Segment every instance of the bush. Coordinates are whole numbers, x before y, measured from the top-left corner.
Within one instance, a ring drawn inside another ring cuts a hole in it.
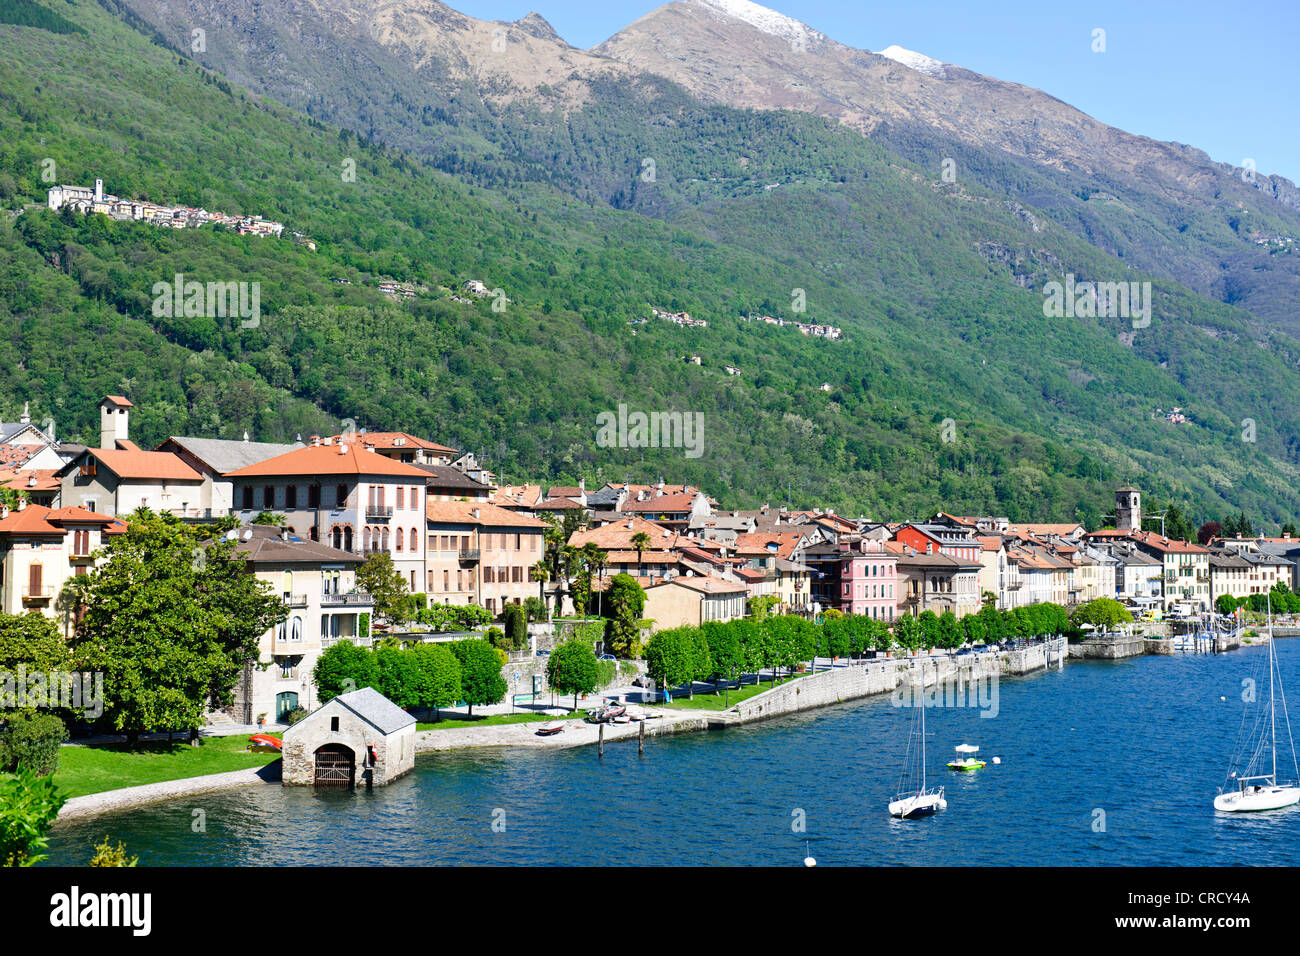
[[[545,601],[539,598],[533,597],[525,598],[523,605],[528,621],[543,622],[547,620],[547,609]]]
[[[511,604],[506,606],[505,615],[505,641],[504,648],[515,653],[527,645],[528,638],[526,617],[523,607],[517,604]]]
[[[304,708],[298,707],[292,709],[284,715],[281,722],[286,725],[291,726],[307,716],[309,714]]]
[[[114,848],[109,842],[107,834],[103,841],[96,845],[94,855],[88,865],[92,867],[135,867],[138,863],[138,856],[128,856],[124,843],[120,842]]]
[[[59,748],[68,733],[63,721],[55,715],[19,711],[9,718],[7,730],[0,740],[0,771],[15,772],[20,765],[30,770],[38,776],[45,776],[54,773],[58,766]]]
[[[609,686],[614,683],[617,673],[617,662],[608,660],[596,660],[597,689],[601,689]]]

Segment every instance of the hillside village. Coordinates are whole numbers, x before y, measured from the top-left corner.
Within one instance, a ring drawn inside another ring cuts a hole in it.
[[[102,545],[124,530],[141,507],[198,525],[233,516],[240,527],[231,533],[253,574],[269,583],[286,604],[289,619],[262,637],[262,662],[236,699],[235,709],[246,722],[257,711],[277,712],[316,701],[311,672],[319,653],[343,639],[369,646],[383,623],[371,620],[375,599],[356,588],[357,568],[377,552],[388,556],[406,589],[430,605],[475,606],[500,619],[511,605],[556,606],[562,615],[579,615],[572,574],[555,576],[558,549],[586,556],[595,602],[616,575],[630,575],[645,591],[644,616],[653,630],[744,618],[759,603],[773,612],[816,618],[830,611],[865,616],[889,626],[906,616],[975,614],[987,605],[1008,611],[1048,602],[1067,607],[1111,597],[1138,613],[1206,612],[1225,594],[1240,599],[1300,584],[1300,541],[1290,537],[1215,538],[1202,545],[1176,540],[1144,528],[1139,490],[1117,489],[1115,528],[1089,530],[1077,522],[1014,523],[1003,517],[935,513],[919,520],[850,518],[828,509],[729,509],[706,489],[664,481],[566,485],[504,484],[471,453],[405,432],[350,432],[283,444],[174,435],[149,450],[130,439],[131,400],[112,394],[100,402],[101,440],[93,447],[58,440],[53,422],[37,427],[26,406],[17,421],[0,424],[0,612],[49,615],[67,636],[75,625],[75,610],[59,597],[70,581],[98,566]]]
[[[231,215],[183,205],[167,205],[144,200],[127,200],[105,192],[103,179],[96,179],[93,187],[59,185],[47,190],[47,206],[55,213],[67,208],[84,215],[101,213],[120,221],[144,221],[163,228],[198,228],[206,225],[227,227],[242,235],[282,237],[284,224],[264,219],[260,216]],[[294,241],[315,249],[315,242],[298,233],[292,233]]]

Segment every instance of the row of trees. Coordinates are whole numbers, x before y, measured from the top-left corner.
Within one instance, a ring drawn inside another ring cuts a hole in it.
[[[322,653],[313,672],[320,700],[325,703],[337,695],[365,687],[372,687],[399,706],[408,709],[434,711],[464,700],[471,714],[473,706],[499,703],[505,697],[508,687],[500,672],[506,657],[484,639],[469,639],[461,641],[442,643],[422,642],[403,648],[395,642],[384,642],[373,648],[363,648],[346,641],[336,643]]]
[[[649,675],[663,687],[691,686],[695,681],[711,681],[716,685],[737,680],[742,674],[770,670],[774,681],[781,670],[788,672],[813,657],[857,657],[874,650],[889,651],[896,647],[909,651],[938,648],[955,649],[965,645],[1064,633],[1072,626],[1064,608],[1046,602],[1004,612],[989,606],[959,619],[950,611],[937,615],[927,610],[917,617],[903,616],[891,626],[869,616],[828,613],[820,625],[794,615],[770,615],[667,629],[655,634],[644,649]]]
[[[1224,594],[1215,600],[1215,609],[1222,614],[1231,614],[1240,607],[1256,613],[1263,613],[1270,609],[1275,613],[1286,614],[1300,614],[1300,594],[1293,591],[1283,582],[1276,582],[1268,594],[1254,594],[1240,598]]]

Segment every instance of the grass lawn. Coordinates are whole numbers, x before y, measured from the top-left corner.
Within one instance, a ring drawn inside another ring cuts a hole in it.
[[[673,702],[660,705],[665,707],[691,709],[723,710],[730,706],[771,689],[773,685],[765,680],[756,685],[746,684],[739,688],[733,688],[728,692],[716,693],[696,693],[693,698],[678,695],[678,691],[673,691]],[[792,677],[777,680],[775,686],[780,686],[805,675],[797,674]]]
[[[520,723],[580,718],[585,716],[585,710],[580,710],[576,713],[559,715],[534,713],[499,714],[469,719],[458,718],[454,719],[445,719],[432,723],[417,723],[417,730],[440,730],[470,727],[482,727]]]
[[[201,738],[200,747],[191,747],[186,740],[97,745],[93,746],[65,746],[60,748],[59,763],[54,780],[63,796],[74,797],[115,789],[261,766],[280,758],[274,753],[241,753],[248,745],[247,735]]]

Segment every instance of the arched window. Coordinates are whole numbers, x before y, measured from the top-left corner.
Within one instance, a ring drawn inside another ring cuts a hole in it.
[[[344,529],[344,543],[343,550],[350,552],[353,550],[353,529],[349,526]]]
[[[337,526],[331,530],[331,545],[336,549],[341,549],[341,531]]]
[[[290,631],[290,641],[299,643],[302,639],[302,618],[295,616],[292,620]]]
[[[405,535],[404,530],[399,527],[396,531],[396,538],[395,547],[396,551],[400,552],[404,550],[404,545]],[[402,490],[399,486],[399,492]]]
[[[388,528],[382,529],[381,540],[381,549],[388,552],[390,548],[389,535]]]
[[[363,550],[368,552],[372,549],[371,530],[368,526],[363,529]]]
[[[410,550],[413,552],[418,552],[419,548],[419,541],[417,529],[412,527],[409,534]]]

